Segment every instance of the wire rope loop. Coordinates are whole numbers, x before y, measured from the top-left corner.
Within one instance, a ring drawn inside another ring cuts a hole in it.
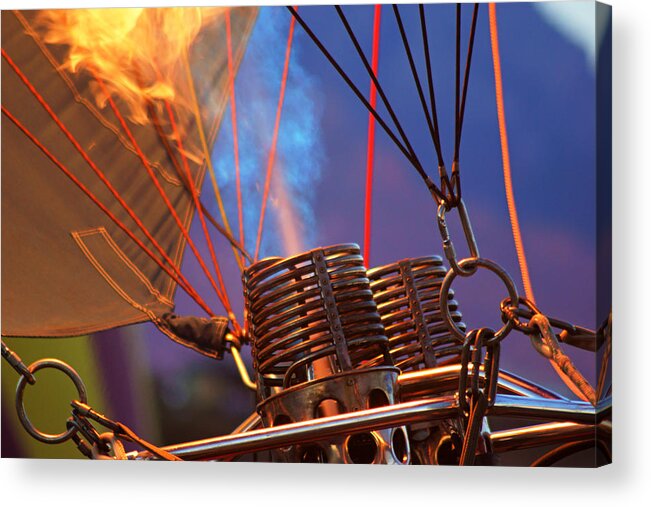
[[[467,258],[459,261],[459,267],[463,270],[482,268],[486,269],[496,274],[504,284],[508,292],[511,301],[518,301],[518,296],[517,289],[513,281],[507,272],[503,268],[493,261],[481,257],[477,258]],[[443,320],[453,336],[463,343],[466,339],[466,335],[458,325],[453,321],[449,306],[449,298],[448,296],[452,283],[458,274],[452,267],[446,275],[440,287],[440,304]],[[496,332],[494,337],[485,342],[486,346],[494,345],[504,339],[514,327],[514,321],[509,320]]]
[[[16,392],[16,409],[20,422],[28,433],[37,440],[49,444],[57,444],[65,442],[69,439],[76,433],[77,429],[74,425],[68,425],[66,431],[56,434],[50,434],[43,432],[35,427],[31,422],[27,416],[24,404],[24,393],[27,382],[27,377],[23,376],[18,381]],[[68,376],[74,384],[77,390],[80,402],[87,403],[87,390],[82,380],[76,371],[66,363],[56,359],[43,359],[33,363],[28,367],[29,371],[33,374],[42,369],[51,368],[59,370]]]
[[[510,297],[506,297],[500,304],[500,309],[502,313],[502,318],[503,322],[512,321],[514,325],[514,328],[526,335],[534,334],[537,331],[531,327],[528,322],[523,322],[520,317],[529,318],[536,314],[541,313],[533,303],[524,297],[520,297],[514,305]],[[520,306],[525,306],[525,311],[520,310]]]

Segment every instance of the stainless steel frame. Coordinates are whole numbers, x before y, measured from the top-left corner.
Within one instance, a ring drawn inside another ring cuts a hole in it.
[[[212,460],[227,459],[237,455],[282,447],[340,436],[355,432],[387,428],[416,423],[440,420],[456,416],[459,409],[455,396],[443,396],[357,412],[240,433],[164,447],[165,450],[185,460]],[[488,415],[495,415],[531,419],[540,419],[553,423],[492,433],[485,436],[496,452],[563,442],[570,438],[593,438],[598,424],[609,432],[611,427],[607,417],[610,413],[611,399],[607,398],[597,410],[589,403],[569,400],[507,395],[499,394]],[[152,459],[150,452],[134,452],[128,454],[129,459]]]

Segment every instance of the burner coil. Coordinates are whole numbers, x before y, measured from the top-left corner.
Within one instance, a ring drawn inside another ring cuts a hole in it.
[[[447,271],[440,256],[431,256],[419,258],[407,259],[388,265],[371,269],[367,272],[376,303],[390,344],[390,349],[394,364],[403,371],[418,370],[458,362],[460,358],[462,344],[451,334],[442,318],[439,298],[441,285]],[[450,300],[451,318],[465,331],[457,301]],[[453,299],[454,293],[450,290],[448,297]]]
[[[313,250],[288,258],[266,258],[252,265],[243,274],[248,333],[251,339],[254,365],[258,379],[259,396],[265,398],[280,388],[285,388],[336,373],[363,368],[372,365],[391,365],[391,357],[388,351],[388,340],[369,283],[359,247],[354,244],[343,244]]]

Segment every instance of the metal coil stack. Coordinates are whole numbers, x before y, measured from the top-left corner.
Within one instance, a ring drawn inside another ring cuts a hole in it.
[[[403,372],[435,367],[459,361],[461,344],[449,331],[442,319],[440,305],[440,287],[447,270],[440,256],[430,256],[419,258],[407,259],[388,265],[371,269],[367,272],[376,303],[389,341],[391,354],[395,365]],[[450,307],[452,318],[463,330],[462,315],[458,310],[458,303],[451,299]],[[454,293],[450,290],[449,297],[453,297]]]
[[[440,290],[447,268],[439,255],[402,260],[388,265],[371,269],[367,272],[376,303],[390,344],[390,352],[395,365],[405,374],[402,379],[410,377],[410,389],[401,389],[400,398],[402,402],[449,393],[447,388],[430,381],[427,370],[460,362],[462,345],[449,330],[442,318],[440,303]],[[463,424],[458,418],[430,423],[411,425],[408,432],[412,464],[454,464],[458,462],[458,455],[463,437]],[[461,329],[465,329],[457,301],[450,299],[449,304],[452,318]],[[448,297],[453,298],[455,294],[450,290]]]
[[[331,374],[367,367],[371,359],[375,360],[373,365],[390,365],[388,342],[371,290],[359,247],[353,243],[319,248],[286,259],[280,258],[265,259],[250,266],[244,273],[244,281],[248,328],[252,343],[252,351],[261,399],[273,392]]]
[[[271,258],[262,260],[250,266],[243,274],[248,334],[250,338],[258,390],[258,411],[265,426],[270,427],[300,422],[394,404],[398,401],[396,389],[399,370],[392,365],[389,344],[369,283],[359,247],[354,244],[344,244],[312,250],[289,258]],[[275,450],[272,454],[273,461],[347,463],[409,463],[410,454],[406,428],[398,427],[354,434]]]

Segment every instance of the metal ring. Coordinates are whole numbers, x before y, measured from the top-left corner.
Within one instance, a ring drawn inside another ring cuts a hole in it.
[[[448,293],[452,283],[458,274],[451,268],[446,275],[440,287],[440,305],[443,319],[450,331],[459,341],[464,342],[466,338],[466,334],[461,330],[453,320],[450,313]],[[458,264],[462,269],[468,267],[471,269],[479,267],[484,268],[496,274],[502,281],[506,287],[512,302],[518,300],[518,294],[514,283],[506,271],[497,264],[487,259],[481,258],[468,258],[461,260]],[[484,344],[489,345],[494,344],[502,340],[514,328],[514,324],[510,319],[494,334],[496,335]]]
[[[27,378],[23,376],[18,381],[16,392],[16,409],[20,422],[28,433],[37,440],[49,444],[56,444],[64,442],[71,438],[77,430],[74,426],[68,427],[66,431],[58,434],[48,434],[39,430],[32,424],[27,416],[24,405],[24,392],[27,382]],[[69,365],[57,359],[42,359],[31,364],[27,369],[33,374],[42,369],[49,368],[54,368],[66,374],[73,382],[77,390],[80,402],[87,403],[87,393],[85,385],[76,371]]]

